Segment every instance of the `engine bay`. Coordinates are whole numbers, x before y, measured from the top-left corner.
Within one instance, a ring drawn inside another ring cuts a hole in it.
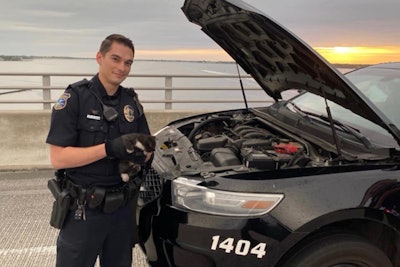
[[[285,168],[303,168],[309,166],[330,166],[332,160],[331,153],[316,147],[298,137],[285,135],[273,127],[269,126],[254,114],[246,111],[228,113],[218,113],[176,123],[166,132],[157,136],[158,141],[162,143],[162,158],[170,158],[174,164],[182,170],[191,171],[207,171],[226,170],[230,169],[243,171],[258,170],[277,170]]]

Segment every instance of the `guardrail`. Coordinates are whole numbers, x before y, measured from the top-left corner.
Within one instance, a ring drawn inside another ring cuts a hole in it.
[[[221,86],[215,87],[193,86],[176,86],[173,82],[177,79],[202,79],[207,80],[212,79],[239,79],[239,75],[184,75],[154,74],[132,74],[127,77],[130,78],[163,79],[163,86],[134,86],[135,90],[139,92],[146,91],[163,91],[163,97],[160,99],[155,99],[151,97],[147,98],[141,98],[141,103],[159,103],[164,104],[164,109],[171,110],[174,103],[243,103],[243,98],[232,99],[230,94],[225,93],[241,90],[238,80],[237,86]],[[0,72],[0,79],[6,79],[11,76],[28,77],[35,77],[41,80],[41,85],[19,85],[7,84],[7,80],[0,82],[0,104],[43,104],[43,110],[50,110],[52,105],[57,100],[52,98],[52,90],[64,90],[68,84],[56,85],[52,85],[52,79],[56,77],[72,77],[89,78],[93,76],[93,73],[34,73]],[[223,99],[211,99],[206,97],[198,98],[192,98],[178,99],[174,98],[174,93],[182,91],[190,92],[193,91],[225,91]],[[2,99],[1,95],[11,94],[31,90],[37,90],[41,92],[41,99]],[[248,103],[266,103],[265,99],[254,98],[252,99],[247,99]],[[260,90],[260,87],[254,86],[250,87],[246,85],[246,91]],[[241,75],[241,79],[251,79],[250,75]],[[199,82],[200,85],[204,83]]]

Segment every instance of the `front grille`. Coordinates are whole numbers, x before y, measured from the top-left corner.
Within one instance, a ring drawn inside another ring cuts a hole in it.
[[[148,171],[146,176],[142,184],[140,189],[139,194],[138,204],[141,206],[145,205],[153,201],[159,197],[161,195],[162,191],[162,183],[160,178],[158,174],[155,169],[151,168]]]

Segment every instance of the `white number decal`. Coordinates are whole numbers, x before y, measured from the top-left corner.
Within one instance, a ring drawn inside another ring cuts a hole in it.
[[[214,236],[212,237],[213,241],[211,246],[211,250],[216,250],[217,248],[218,243],[220,236]]]
[[[260,243],[257,245],[253,248],[252,248],[250,253],[253,254],[257,255],[257,258],[262,258],[265,254],[266,256],[266,244],[264,243]]]
[[[229,253],[233,251],[237,255],[244,256],[248,255],[250,250],[250,254],[257,255],[257,258],[261,258],[266,255],[266,243],[260,243],[255,246],[251,249],[251,242],[247,240],[238,240],[236,244],[234,238],[227,238],[224,240],[220,242],[220,237],[221,236],[217,235],[212,237],[212,238],[211,250],[214,250],[221,249],[225,251],[225,253]]]
[[[232,238],[228,238],[226,239],[220,243],[218,247],[225,250],[226,253],[230,253],[234,248],[234,239]]]
[[[246,240],[239,240],[237,243],[236,247],[235,252],[237,255],[241,255],[244,256],[248,254],[250,247],[250,241]]]

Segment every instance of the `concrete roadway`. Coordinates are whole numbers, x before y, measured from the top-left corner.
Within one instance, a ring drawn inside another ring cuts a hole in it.
[[[49,221],[53,199],[51,194],[47,187],[47,180],[52,177],[54,172],[50,170],[30,170],[28,171],[0,171],[0,266],[15,267],[46,267],[55,266],[56,246],[55,247],[58,231],[49,225]],[[149,267],[140,248],[137,245],[133,250],[134,261],[132,266],[139,267]],[[100,266],[97,262],[95,266]]]

